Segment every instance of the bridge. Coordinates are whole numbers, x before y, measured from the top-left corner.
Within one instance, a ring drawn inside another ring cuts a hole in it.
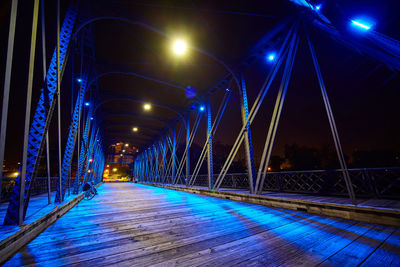
[[[7,11],[8,42],[3,44],[5,56],[0,143],[0,213],[0,264],[7,266],[117,265],[136,266],[262,266],[293,265],[400,266],[400,167],[396,118],[397,90],[388,91],[383,105],[379,107],[378,91],[399,86],[400,42],[390,36],[398,36],[399,32],[377,27],[377,23],[329,1],[324,2],[292,0],[271,5],[262,1],[249,4],[222,1],[218,4],[211,1],[183,1],[179,3],[128,1],[32,1],[28,3],[11,0],[2,8]],[[346,107],[345,96],[370,103],[365,112],[370,115],[365,124]],[[362,155],[357,146],[378,147],[388,145],[393,149],[365,162],[371,166],[360,166]],[[366,131],[363,138],[351,138],[359,128],[382,121],[382,116],[390,122],[379,130]],[[297,138],[306,146],[284,144]],[[305,137],[301,129],[303,123],[310,137]],[[307,146],[330,143],[320,149]],[[20,40],[20,35],[30,36],[29,42]],[[388,9],[386,16],[397,16]],[[98,194],[90,197],[97,187]]]

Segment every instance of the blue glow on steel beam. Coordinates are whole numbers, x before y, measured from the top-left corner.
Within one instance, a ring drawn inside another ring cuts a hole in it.
[[[57,69],[57,52],[55,48],[47,73],[46,80],[46,88],[42,90],[30,128],[29,135],[29,144],[28,148],[26,177],[24,197],[25,203],[25,212],[28,207],[29,201],[31,180],[33,182],[39,164],[40,152],[42,151],[44,144],[45,129],[47,129],[49,121],[51,121],[46,119],[53,113],[56,101]],[[70,39],[77,14],[77,10],[76,6],[70,6],[66,14],[60,33],[60,51],[59,55],[60,63],[60,70],[65,65],[64,62],[69,45]],[[14,188],[10,198],[10,202],[4,220],[4,224],[9,225],[18,223],[19,204],[20,194],[19,190],[21,181],[20,177],[17,177],[16,179]],[[44,99],[48,99],[48,104]]]
[[[362,30],[367,31],[371,29],[372,25],[373,24],[364,21],[358,20],[352,20],[352,25],[357,27],[361,29]]]

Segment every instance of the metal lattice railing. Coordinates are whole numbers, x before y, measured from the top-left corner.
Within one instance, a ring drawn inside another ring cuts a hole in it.
[[[263,187],[263,191],[283,192],[309,194],[332,196],[348,196],[341,169],[334,170],[291,171],[277,172],[268,172]],[[395,199],[400,198],[400,167],[392,167],[388,168],[376,168],[348,169],[356,195],[360,197],[393,198]],[[232,189],[248,189],[249,185],[247,173],[232,173],[226,175],[221,185],[221,188]],[[208,187],[208,175],[198,175],[192,186]],[[177,185],[183,185],[183,179],[178,179]],[[214,173],[214,182],[218,175]],[[168,181],[171,177],[166,177]]]
[[[347,193],[341,170],[338,169],[334,170],[297,171],[283,172],[269,172],[263,186],[263,191],[273,191],[327,195],[334,195],[347,196]],[[389,168],[348,169],[355,193],[359,197],[399,198],[400,186],[400,168],[393,167]]]
[[[4,177],[3,179],[2,188],[2,193],[0,197],[0,202],[4,202],[8,201],[11,196],[15,183],[15,178],[8,177]],[[48,188],[47,187],[47,177],[36,177],[33,183],[31,188],[31,192],[32,196],[47,193]],[[53,192],[57,189],[58,185],[59,178],[57,177],[51,177],[50,180],[51,191]]]

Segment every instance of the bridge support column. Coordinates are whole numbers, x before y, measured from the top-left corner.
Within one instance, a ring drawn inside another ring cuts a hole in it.
[[[81,116],[81,112],[86,89],[88,75],[84,75],[81,83],[79,92],[76,99],[76,102],[72,118],[72,122],[70,127],[66,145],[65,147],[62,164],[61,180],[61,184],[57,188],[56,201],[60,201],[64,199],[66,183],[69,178],[70,170],[72,162],[73,156],[76,140],[78,128],[79,121]]]
[[[329,122],[337,154],[342,171],[346,186],[349,197],[354,204],[357,204],[356,199],[351,179],[348,170],[342,147],[336,125],[335,121],[326,89],[316,55],[314,48],[310,40],[309,36],[307,36],[309,47],[312,57],[316,73],[319,83]]]
[[[158,145],[154,144],[154,154],[155,162],[154,179],[154,183],[157,183],[158,181],[159,164],[159,152]]]
[[[145,153],[145,159],[146,157],[145,162],[146,166],[145,171],[145,181],[148,182],[149,182],[150,165],[149,152],[149,148],[148,148]]]
[[[295,42],[289,51],[286,62],[280,86],[277,97],[267,136],[265,143],[257,177],[255,189],[257,193],[261,194],[262,192],[265,179],[272,152],[276,134],[281,115],[281,112],[283,107],[286,94],[290,79],[297,50],[298,42],[298,38],[296,38],[297,41]]]
[[[89,130],[91,125],[90,121],[91,113],[91,109],[90,109],[87,115],[86,119],[85,126],[81,143],[79,156],[78,159],[78,170],[77,170],[75,179],[74,184],[74,188],[73,193],[77,195],[80,191],[81,184],[80,183],[83,173],[85,164],[86,156],[88,152],[89,140]]]
[[[3,167],[5,147],[6,134],[7,130],[7,126],[8,108],[11,79],[12,62],[14,45],[15,30],[17,13],[18,0],[13,0],[12,2],[10,19],[8,41],[7,54],[5,76],[4,87],[3,91],[2,112],[0,134],[0,167],[1,165],[0,172],[0,196],[2,191]]]
[[[208,101],[207,106],[207,136],[208,140],[207,149],[207,160],[208,180],[208,186],[209,190],[212,190],[213,186],[213,163],[212,144],[212,138],[213,140],[212,131],[212,117],[210,101]]]
[[[172,162],[172,167],[171,174],[172,184],[176,183],[175,182],[175,174],[176,164],[175,160],[176,156],[176,130],[174,127],[172,130],[172,150],[171,154]]]
[[[186,119],[186,173],[185,178],[186,176],[185,182],[185,184],[188,188],[188,184],[190,179],[190,138],[191,134],[190,127],[190,115],[189,113]]]
[[[255,193],[256,175],[254,159],[253,147],[250,127],[250,123],[247,123],[246,128],[244,132],[244,136],[246,156],[247,169],[249,182],[250,193]],[[241,74],[241,110],[242,120],[243,124],[246,123],[249,113],[248,108],[248,104],[246,86],[244,76],[245,75]]]
[[[167,139],[165,138],[161,141],[162,149],[162,168],[161,181],[164,185],[165,182],[166,168],[166,160],[167,144]]]
[[[141,153],[138,160],[139,167],[138,172],[139,180],[142,182],[144,182],[143,173],[143,153]]]

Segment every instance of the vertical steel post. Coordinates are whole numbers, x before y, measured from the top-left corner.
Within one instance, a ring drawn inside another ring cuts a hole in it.
[[[186,135],[187,133],[186,140],[186,175],[185,184],[187,188],[188,184],[188,183],[190,179],[190,138],[191,134],[190,127],[190,115],[189,113],[186,119]]]
[[[145,182],[148,182],[148,169],[149,165],[148,158],[148,149],[146,149],[144,153],[145,153],[145,167],[144,174]]]
[[[29,67],[28,78],[27,93],[26,110],[25,117],[24,136],[23,155],[21,176],[20,191],[18,220],[18,224],[21,225],[24,219],[25,191],[25,181],[27,165],[28,141],[30,121],[31,106],[32,92],[33,81],[34,69],[35,51],[36,45],[37,27],[38,15],[39,4],[39,0],[35,0],[34,4],[33,15],[32,31],[30,51]]]
[[[208,101],[207,108],[207,135],[208,139],[207,150],[208,151],[207,155],[207,159],[208,179],[208,187],[210,191],[213,187],[213,161],[212,138],[213,140],[212,131],[212,117],[211,106],[210,101]]]
[[[57,126],[58,124],[58,161],[59,167],[58,165],[59,173],[59,191],[62,192],[62,164],[61,153],[62,155],[61,146],[61,100],[60,93],[61,95],[60,80],[60,0],[57,0],[57,6],[56,10],[57,16],[56,30],[57,38],[57,90],[56,88],[57,95],[57,99],[58,121]],[[59,197],[59,203],[63,202],[63,197],[62,195],[60,199]]]
[[[27,211],[31,189],[31,185],[34,180],[39,165],[41,152],[45,144],[45,133],[49,126],[56,102],[56,97],[55,93],[57,81],[57,51],[55,50],[52,57],[46,77],[46,93],[43,89],[40,95],[32,121],[28,139],[29,144],[29,148],[27,156],[27,163],[25,179],[25,206],[24,210]],[[73,26],[77,15],[76,6],[71,5],[66,14],[63,25],[61,37],[62,44],[60,54],[61,66],[65,66],[66,53],[68,49]],[[20,176],[16,178],[16,185],[11,195],[10,200],[4,220],[4,224],[9,225],[18,223],[18,219],[20,192],[21,177]],[[49,101],[49,107],[45,107],[45,101]]]
[[[153,176],[154,170],[154,166],[155,168],[154,161],[154,146],[152,146],[149,148],[150,160],[150,170],[149,172],[150,180],[153,184],[154,182],[154,174]]]
[[[46,83],[46,74],[47,70],[46,63],[46,54],[45,23],[45,11],[44,7],[45,3],[44,0],[41,0],[40,7],[41,5],[41,23],[42,51],[42,59],[43,73],[44,83]],[[46,160],[47,178],[48,204],[52,203],[51,202],[51,193],[50,166],[50,162],[49,143],[49,139],[48,128],[46,131],[45,141],[46,143]]]
[[[135,181],[140,181],[140,156],[139,154],[136,158],[135,171]]]
[[[4,159],[5,145],[7,126],[8,107],[11,78],[12,65],[13,51],[14,47],[15,31],[17,12],[18,0],[13,0],[12,2],[10,18],[9,32],[8,41],[7,54],[5,75],[4,88],[3,93],[2,116],[1,120],[0,141],[0,197],[2,190],[3,168]]]
[[[172,170],[171,174],[172,182],[173,184],[175,180],[175,172],[176,166],[175,162],[176,152],[176,130],[174,127],[172,130],[172,151],[171,155],[172,161]]]
[[[145,180],[144,173],[145,169],[144,154],[145,153],[144,150],[141,154],[140,165],[141,163],[140,173],[141,181],[144,182]]]
[[[256,175],[254,159],[253,147],[251,133],[250,128],[250,124],[248,121],[244,132],[244,136],[246,156],[247,168],[249,183],[250,193],[255,193]],[[243,74],[240,75],[241,83],[241,110],[242,120],[243,124],[245,124],[249,115],[248,104],[246,86],[244,76]]]
[[[157,183],[157,179],[158,163],[158,152],[156,143],[154,143],[153,146],[153,157],[154,162],[153,165],[154,163],[153,176],[153,182],[156,183]]]
[[[148,164],[147,175],[148,179],[147,177],[148,182],[151,182],[152,180],[151,174],[152,166],[152,159],[151,148],[149,147],[147,151],[147,156]]]
[[[166,156],[167,150],[167,139],[165,136],[163,143],[163,151],[162,168],[162,183],[165,184],[166,167],[166,158],[167,154]]]
[[[339,136],[333,114],[322,75],[318,62],[314,48],[308,35],[307,36],[309,47],[313,61],[316,73],[319,83],[329,122],[336,149],[337,154],[342,171],[349,197],[353,203],[353,204],[357,204],[355,195],[351,179],[348,170]]]
[[[267,136],[260,164],[255,189],[256,187],[256,193],[262,193],[264,183],[268,169],[268,167],[273,148],[274,143],[276,134],[280,119],[283,106],[292,71],[297,50],[299,38],[296,38],[296,41],[291,47],[287,57],[282,79],[276,101]]]
[[[158,183],[160,182],[158,181],[160,176],[159,174],[160,168],[160,158],[159,160],[160,154],[160,141],[158,141],[154,143],[155,150],[156,154],[155,161],[156,159],[155,165],[156,163],[155,178],[155,182]]]

